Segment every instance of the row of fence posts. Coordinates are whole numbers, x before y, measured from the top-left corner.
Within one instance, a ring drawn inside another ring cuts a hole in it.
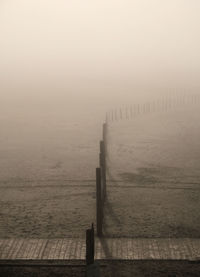
[[[175,97],[159,99],[156,101],[141,104],[137,104],[129,107],[116,109],[111,111],[107,112],[106,117],[107,121],[117,121],[125,119],[130,119],[142,114],[150,113],[158,111],[167,111],[178,105],[182,105],[185,104],[190,103],[194,104],[199,102],[200,98],[199,94],[194,94],[190,95],[180,95]]]
[[[123,112],[121,108],[119,111],[115,110],[106,115],[106,123],[103,124],[103,134],[102,139],[100,142],[99,166],[96,170],[96,218],[97,236],[100,237],[103,235],[103,212],[104,204],[106,197],[106,166],[107,144],[107,122],[111,120],[112,121],[120,119],[123,119]],[[93,222],[90,229],[86,230],[86,267],[87,265],[86,276],[89,277],[99,277],[100,275],[99,266],[94,260],[95,245],[94,232],[94,227]],[[144,104],[142,108],[138,105],[130,108],[130,109],[126,108],[125,113],[125,119],[131,117],[142,112],[150,112],[156,110],[156,104],[155,102],[151,104],[150,103]],[[169,101],[162,104],[166,109],[172,106],[172,103]],[[191,99],[197,101],[197,97],[196,95]],[[158,107],[161,103],[157,103]]]
[[[106,197],[106,163],[107,143],[107,123],[103,123],[103,134],[102,139],[100,142],[99,164],[99,168],[96,168],[96,220],[97,232],[97,236],[100,237],[103,235],[102,227],[103,223],[103,210],[104,204]]]
[[[96,220],[97,236],[100,237],[103,235],[102,224],[103,226],[103,207],[105,202],[106,196],[106,164],[107,142],[107,123],[103,123],[103,134],[102,139],[100,142],[99,165],[99,166],[96,170]],[[93,222],[91,228],[86,230],[86,265],[87,267],[86,272],[86,276],[89,277],[96,276],[94,277],[99,277],[100,275],[99,266],[94,260],[95,245],[94,232],[94,227]]]

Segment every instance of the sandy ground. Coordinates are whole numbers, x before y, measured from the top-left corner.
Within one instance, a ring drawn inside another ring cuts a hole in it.
[[[200,156],[200,134],[199,111],[197,107],[194,109],[180,109],[176,112],[147,115],[134,120],[117,122],[110,124],[108,138],[108,148],[109,152],[108,167],[108,176],[110,181],[108,183],[108,200],[105,207],[105,231],[108,236],[118,236],[149,237],[200,237],[200,176],[199,172]]]
[[[135,119],[109,123],[108,144],[109,153],[108,160],[108,200],[105,207],[104,231],[107,236],[152,237],[200,237],[200,195],[199,191],[200,179],[199,169],[200,159],[200,132],[199,109],[181,109],[175,112],[159,113],[141,116]],[[22,124],[22,119],[17,119],[7,127],[7,131],[1,137],[0,207],[0,237],[4,238],[19,237],[34,237],[47,238],[73,236],[85,236],[85,231],[95,219],[95,168],[98,163],[98,144],[101,134],[101,120],[91,119],[90,114],[69,122],[63,119],[62,112],[54,122],[48,127],[49,119],[47,115],[36,125],[28,125],[29,119]],[[19,124],[20,128],[13,129],[13,125]],[[85,122],[88,122],[88,126],[84,126]]]
[[[0,189],[3,196],[1,203],[0,237],[6,238],[19,237],[48,238],[73,237],[85,236],[85,231],[95,220],[95,198],[96,196],[94,182],[66,182],[62,181],[59,185],[57,181],[49,186],[45,186],[44,183],[38,183],[29,187],[19,186],[9,188],[5,187]]]
[[[22,116],[25,112],[17,113],[17,117],[8,115],[6,119],[0,116],[0,122],[2,122],[2,132],[0,138],[0,192],[1,196],[0,203],[0,237],[39,237],[43,238],[52,237],[81,236],[85,236],[85,231],[95,219],[95,167],[98,162],[98,157],[99,139],[101,135],[101,129],[102,111],[96,111],[96,116],[94,119],[91,115],[92,110],[81,110],[77,116],[76,110],[72,110],[66,111],[64,110],[56,111],[56,117],[53,111],[45,112],[47,111],[26,111],[27,117]]]

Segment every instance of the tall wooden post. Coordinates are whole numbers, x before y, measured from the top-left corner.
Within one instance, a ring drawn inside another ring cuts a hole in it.
[[[122,120],[123,119],[122,110],[120,108],[120,119]]]
[[[104,141],[100,141],[100,152],[102,156],[101,161],[103,162],[101,162],[102,178],[102,182],[104,194],[104,200],[106,196],[106,156],[105,145]]]
[[[104,178],[103,167],[104,169],[103,162],[104,164],[103,159],[103,155],[100,151],[99,156],[99,164],[101,171],[101,197],[102,205],[103,205],[105,194],[105,190],[104,181],[103,182]]]
[[[96,168],[96,218],[97,232],[97,236],[101,237],[102,235],[102,218],[103,212],[102,207],[101,190],[101,170],[100,168]]]
[[[92,222],[92,226],[91,229],[86,230],[86,265],[90,265],[94,263],[94,247],[95,249],[94,240],[94,226]]]
[[[116,109],[115,111],[115,120],[117,121],[118,120],[117,111]]]
[[[106,147],[107,133],[107,123],[103,123],[103,140]]]
[[[103,126],[103,137],[101,138],[103,138],[105,153],[105,158],[107,154],[107,125],[108,127],[107,123],[104,123]]]

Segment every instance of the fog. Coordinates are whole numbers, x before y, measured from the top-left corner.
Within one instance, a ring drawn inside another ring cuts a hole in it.
[[[0,84],[1,98],[8,94],[13,100],[20,99],[28,103],[29,97],[56,102],[60,98],[65,101],[74,100],[78,102],[85,98],[87,103],[95,99],[103,99],[103,103],[109,102],[110,106],[115,105],[117,100],[126,104],[130,99],[151,97],[169,91],[190,90],[199,89],[200,57],[199,51],[200,45],[200,22],[199,15],[200,3],[196,0],[177,0],[161,1],[157,0],[115,1],[111,0],[107,1],[85,1],[21,0],[1,0],[0,7]]]
[[[79,219],[84,221],[81,230],[87,227],[94,214],[87,214],[94,212],[94,192],[86,191],[83,183],[79,184],[83,194],[82,202],[74,201],[77,191],[68,188],[72,181],[91,182],[95,188],[95,168],[98,164],[99,142],[102,135],[102,125],[107,111],[125,109],[136,104],[152,102],[183,94],[188,100],[190,95],[199,94],[200,58],[200,2],[196,0],[170,0],[166,1],[154,0],[75,0],[71,1],[59,0],[0,0],[0,7],[0,181],[0,186],[4,195],[2,215],[9,222],[1,225],[0,236],[18,236],[30,234],[34,236],[54,236],[54,230],[58,236],[75,231],[80,232]],[[190,103],[176,110],[176,104],[172,113],[160,114],[150,115],[146,115],[137,121],[111,122],[110,133],[111,171],[123,175],[151,165],[155,169],[163,161],[163,173],[172,163],[175,169],[177,160],[181,168],[178,172],[184,172],[184,155],[187,154],[188,164],[196,168],[191,172],[188,168],[188,173],[195,175],[199,170],[199,162],[198,149],[199,133],[195,124],[188,127],[189,121],[196,122],[199,118],[198,105],[193,112],[194,97]],[[183,142],[185,132],[188,142],[192,144],[190,134],[195,134],[191,155],[183,148],[178,148],[180,136]],[[56,194],[63,200],[62,214],[60,200],[56,202],[52,222],[49,214]],[[66,204],[70,211],[78,210],[73,218],[65,213],[65,219],[58,217],[67,211]],[[32,217],[44,225],[36,230]],[[64,229],[57,228],[57,223],[66,220]],[[24,219],[28,215],[30,225],[23,228]],[[60,184],[70,190],[63,192],[58,189]],[[53,225],[47,230],[43,229],[49,221]],[[179,153],[170,148],[172,144],[177,146]],[[163,151],[168,153],[164,158],[159,155]],[[25,189],[34,187],[31,193]],[[56,187],[54,192],[47,186]],[[34,186],[42,187],[38,192]],[[155,159],[154,149],[158,149]],[[149,160],[146,158],[149,150]],[[16,221],[14,228],[13,217]],[[160,233],[155,230],[154,235]],[[166,125],[166,130],[161,129]]]

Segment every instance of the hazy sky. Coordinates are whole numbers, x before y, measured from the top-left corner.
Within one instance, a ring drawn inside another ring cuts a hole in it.
[[[1,96],[6,93],[18,95],[22,93],[60,93],[69,94],[74,93],[80,95],[86,92],[98,95],[102,92],[107,93],[133,93],[144,90],[152,91],[156,88],[165,89],[199,87],[200,65],[200,0],[194,0],[79,0],[0,0],[0,90]]]

